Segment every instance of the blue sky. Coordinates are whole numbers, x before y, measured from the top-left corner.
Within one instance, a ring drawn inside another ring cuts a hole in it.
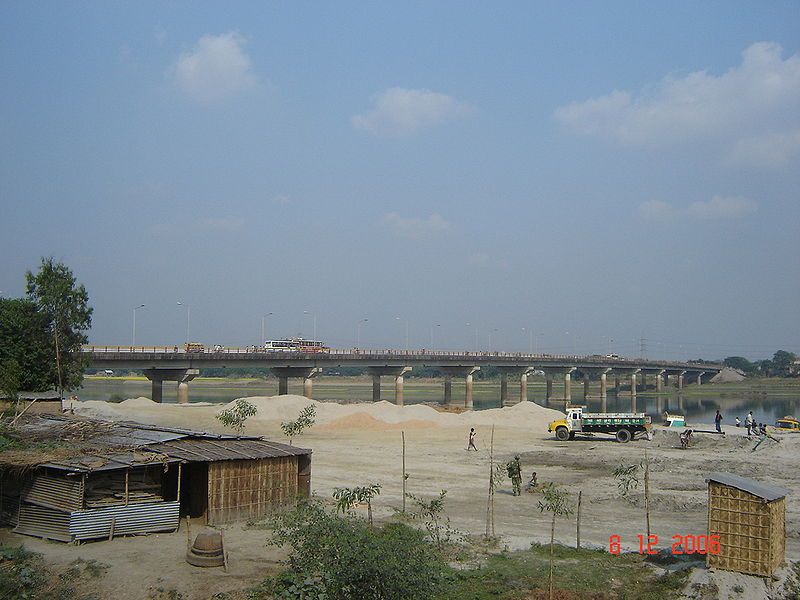
[[[23,294],[24,272],[48,254],[66,262],[88,289],[95,309],[92,343],[131,343],[133,306],[137,306],[137,343],[172,344],[186,338],[186,313],[177,301],[191,305],[191,339],[229,345],[257,343],[266,312],[268,337],[311,334],[316,313],[318,337],[337,347],[353,346],[360,319],[362,345],[402,347],[407,320],[411,346],[446,348],[473,348],[477,326],[479,347],[512,350],[538,351],[637,354],[643,336],[650,356],[673,358],[770,355],[778,347],[800,351],[800,174],[800,6],[797,2],[535,3],[19,3],[0,6],[0,289],[6,297]]]

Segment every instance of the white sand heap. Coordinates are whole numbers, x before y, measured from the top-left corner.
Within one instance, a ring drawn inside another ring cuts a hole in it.
[[[340,404],[333,402],[322,402],[295,395],[269,397],[258,396],[245,398],[258,409],[256,415],[249,419],[247,423],[278,423],[296,419],[303,408],[311,404],[316,408],[315,424],[319,429],[380,429],[487,426],[514,427],[528,428],[539,433],[545,431],[549,422],[564,415],[559,411],[542,407],[532,402],[523,402],[510,407],[464,412],[460,414],[441,412],[428,405],[416,405],[398,406],[387,401]],[[159,415],[185,418],[187,425],[196,419],[201,421],[233,406],[236,401],[226,404],[193,403],[185,405],[155,403],[146,398],[141,397],[126,400],[118,404],[99,401],[82,402],[76,409],[81,415],[113,420],[136,420],[140,418],[149,422],[157,422]]]

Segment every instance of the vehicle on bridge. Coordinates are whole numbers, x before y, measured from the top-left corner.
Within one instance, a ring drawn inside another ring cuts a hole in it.
[[[205,350],[204,344],[197,342],[188,342],[184,345],[184,349],[186,353],[203,353]]]
[[[554,432],[557,439],[561,441],[574,440],[576,433],[592,435],[597,434],[605,434],[614,435],[618,442],[624,443],[643,435],[650,438],[651,418],[644,413],[583,413],[583,407],[572,406],[567,408],[565,418],[552,421],[548,427],[548,432]]]
[[[302,352],[306,353],[327,352],[331,349],[322,342],[314,340],[307,340],[303,338],[291,338],[280,340],[269,340],[264,343],[263,351],[268,352]]]

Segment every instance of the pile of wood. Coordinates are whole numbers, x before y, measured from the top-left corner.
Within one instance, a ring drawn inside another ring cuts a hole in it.
[[[134,478],[126,478],[125,474],[118,471],[106,473],[98,473],[88,482],[85,494],[85,508],[100,508],[110,506],[158,502],[164,501],[161,482],[156,480],[147,472],[139,474]]]

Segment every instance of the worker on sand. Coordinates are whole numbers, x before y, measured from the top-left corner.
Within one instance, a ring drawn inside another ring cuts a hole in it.
[[[530,480],[526,486],[526,491],[529,493],[535,493],[537,486],[537,472],[533,471]]]
[[[745,426],[747,430],[747,436],[750,437],[753,432],[754,420],[753,414],[751,410],[746,417],[745,422]]]
[[[735,425],[737,428],[741,426],[741,421],[739,417],[737,415],[735,418]]]
[[[512,482],[513,490],[513,495],[517,496],[521,495],[521,482],[522,478],[521,473],[521,468],[520,457],[517,453],[514,458],[506,464],[507,469],[507,473]]]
[[[723,418],[719,410],[720,409],[717,409],[714,420],[715,422],[716,431],[719,433],[722,433],[721,427],[721,423]]]
[[[468,443],[468,447],[467,449],[468,451],[472,449],[476,451],[478,450],[475,444],[475,439],[476,435],[475,430],[474,428],[471,428],[469,434]]]

